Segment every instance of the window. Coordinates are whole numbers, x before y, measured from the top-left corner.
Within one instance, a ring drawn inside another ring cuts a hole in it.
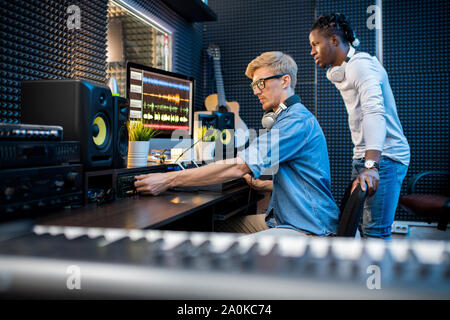
[[[160,28],[147,17],[124,2],[119,0],[115,1],[109,1],[107,35],[107,69],[108,79],[113,76],[117,81],[120,95],[125,97],[126,93],[126,62],[133,62],[164,70],[171,71],[171,35]]]

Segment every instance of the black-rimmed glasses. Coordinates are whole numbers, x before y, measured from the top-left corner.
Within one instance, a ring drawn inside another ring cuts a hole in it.
[[[275,79],[280,78],[286,74],[279,74],[277,75],[276,75],[260,79],[253,82],[250,85],[253,91],[257,86],[260,90],[263,90],[265,87],[265,81],[272,79]]]

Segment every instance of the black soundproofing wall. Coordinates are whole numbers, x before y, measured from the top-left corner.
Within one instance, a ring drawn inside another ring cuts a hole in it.
[[[106,80],[106,37],[108,0],[1,0],[0,8],[0,122],[20,123],[20,86],[22,80],[53,79],[81,79],[104,84]],[[196,94],[196,108],[201,110],[202,100],[202,24],[188,22],[159,1],[130,0],[129,3],[134,5],[145,14],[154,16],[167,23],[173,30],[173,71],[195,77],[197,81],[195,90]],[[67,21],[73,12],[67,9],[72,5],[80,7],[81,27],[68,29]]]
[[[327,139],[332,178],[332,191],[336,201],[340,202],[351,175],[352,145],[345,106],[339,92],[325,77],[325,70],[315,66],[311,56],[308,35],[314,19],[320,15],[335,12],[344,13],[350,21],[361,43],[358,49],[376,55],[376,28],[369,29],[367,23],[374,11],[367,12],[369,7],[376,4],[374,0],[354,0],[282,1],[276,2],[265,0],[230,1],[210,0],[209,5],[217,13],[218,21],[204,23],[204,50],[212,43],[219,45],[222,57],[221,61],[227,100],[239,102],[241,118],[252,128],[261,129],[260,119],[263,113],[259,103],[248,86],[250,81],[244,74],[247,64],[255,57],[264,51],[279,50],[292,55],[299,67],[297,91],[306,107],[316,115]],[[449,112],[448,93],[449,73],[447,64],[448,58],[448,42],[443,41],[448,33],[449,1],[382,0],[384,62],[396,100],[399,116],[411,148],[411,164],[400,195],[405,195],[407,183],[414,174],[426,170],[449,170]],[[204,54],[204,95],[216,92],[211,60]],[[419,191],[425,193],[448,192],[448,180],[428,179]],[[398,207],[396,220],[424,220]]]
[[[297,63],[299,69],[296,90],[307,108],[314,113],[314,64],[308,50],[309,43],[308,36],[310,27],[314,21],[314,2],[293,0],[279,2],[252,0],[241,1],[233,0],[228,1],[212,0],[208,2],[211,8],[218,16],[217,22],[204,22],[204,47],[205,51],[211,43],[220,47],[222,71],[226,97],[228,101],[237,101],[240,106],[240,115],[249,128],[262,129],[261,118],[263,114],[259,101],[250,88],[251,79],[246,77],[245,73],[248,63],[262,53],[268,51],[282,51],[292,56]],[[216,93],[216,87],[212,60],[205,54],[205,67],[204,71],[205,95]]]
[[[69,1],[49,0],[45,1],[39,0],[18,1],[14,0],[1,0],[0,5],[0,13],[2,18],[0,22],[0,92],[0,122],[20,123],[20,85],[22,80],[49,79],[83,79],[99,83],[104,82],[106,74],[105,68],[106,58],[106,20],[107,0],[92,1],[84,0]],[[67,12],[69,5],[74,5],[81,9],[81,29],[69,29],[67,22],[71,12]]]
[[[405,134],[408,139],[411,149],[411,161],[406,180],[403,186],[402,195],[406,194],[406,186],[414,175],[427,171],[444,171],[449,172],[449,141],[449,93],[450,73],[448,65],[450,48],[448,38],[449,31],[448,16],[450,12],[450,2],[435,0],[424,1],[416,0],[383,0],[383,27],[384,65],[389,75],[399,114]],[[431,175],[419,180],[417,187],[417,193],[423,193],[450,194],[449,177]],[[409,214],[401,207],[395,216],[400,220],[425,220],[425,218]]]
[[[199,22],[195,23],[190,23],[176,13],[166,5],[159,0],[155,1],[145,0],[128,0],[127,2],[146,15],[155,17],[161,21],[173,31],[172,38],[172,54],[173,58],[172,65],[172,72],[179,73],[196,78],[195,93],[195,110],[202,110],[204,95],[203,97],[202,67],[203,23]]]

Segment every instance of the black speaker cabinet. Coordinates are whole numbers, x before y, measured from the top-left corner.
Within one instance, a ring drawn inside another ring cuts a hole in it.
[[[216,112],[217,118],[217,128],[220,132],[221,136],[221,140],[223,144],[229,144],[229,143],[234,141],[234,132],[235,126],[234,117],[234,113],[226,112]]]
[[[234,113],[226,112],[216,112],[217,120],[217,129],[220,131],[218,139],[216,140],[215,157],[216,160],[227,159],[233,158],[236,154],[234,146],[234,132],[235,126],[234,117]]]
[[[216,112],[217,118],[217,125],[219,130],[230,129],[235,129],[234,117],[234,113],[228,112]]]
[[[122,97],[115,96],[113,97],[114,103],[114,114],[113,137],[113,168],[125,168],[127,164],[128,146],[128,132],[127,123],[129,115],[129,105],[128,100]]]
[[[94,168],[111,167],[113,162],[113,151],[114,107],[113,97],[109,88],[80,80],[40,80],[36,81],[22,81],[22,123],[49,125],[59,125],[63,127],[64,140],[71,141],[80,141],[82,162],[86,170]]]

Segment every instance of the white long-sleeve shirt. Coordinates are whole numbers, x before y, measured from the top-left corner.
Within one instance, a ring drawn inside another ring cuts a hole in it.
[[[378,150],[383,155],[409,166],[410,158],[410,149],[398,116],[395,100],[389,83],[388,74],[376,58],[366,53],[362,52],[353,55],[345,67],[345,79],[341,82],[334,83],[342,95],[348,114],[349,125],[354,146],[353,153],[353,159],[363,158],[366,150]]]

